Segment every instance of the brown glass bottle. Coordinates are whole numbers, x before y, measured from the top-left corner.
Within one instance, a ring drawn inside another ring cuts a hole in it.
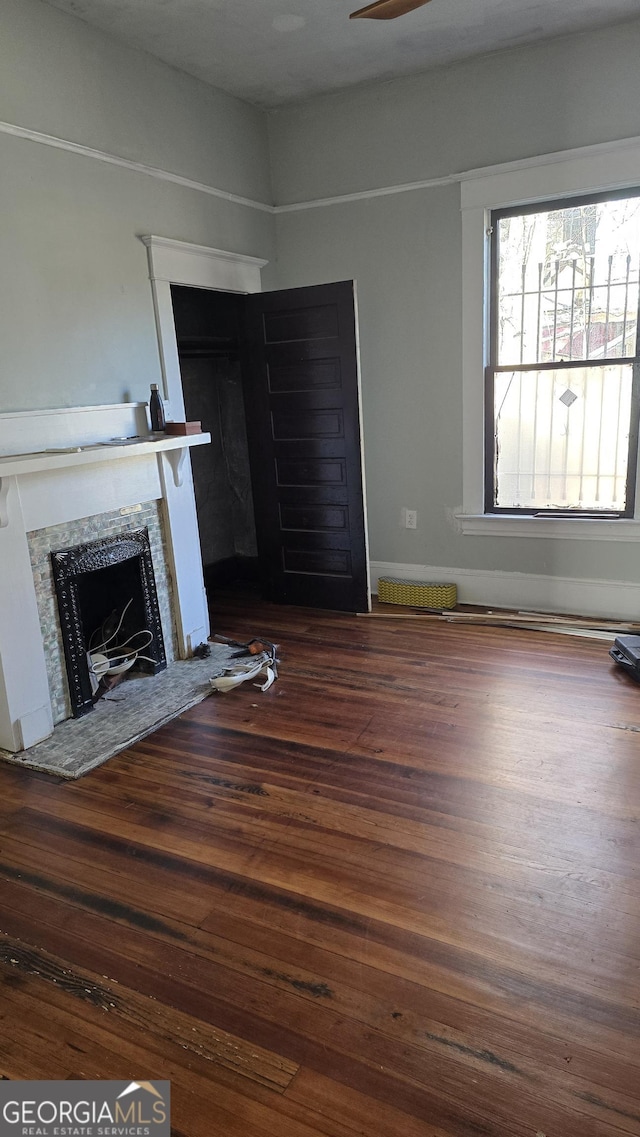
[[[151,393],[149,405],[151,426],[152,432],[163,432],[165,428],[165,415],[163,403],[158,388],[158,384],[151,384]]]

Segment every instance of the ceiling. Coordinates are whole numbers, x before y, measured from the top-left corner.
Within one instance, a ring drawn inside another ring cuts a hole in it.
[[[82,19],[208,83],[255,104],[270,107],[366,82],[384,81],[479,54],[626,20],[640,15],[639,0],[436,0],[393,21],[348,20],[349,12],[365,3],[354,0],[48,0],[53,6]]]

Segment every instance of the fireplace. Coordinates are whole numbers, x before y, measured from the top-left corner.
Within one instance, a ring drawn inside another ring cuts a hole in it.
[[[0,562],[4,579],[0,597],[0,748],[14,753],[29,748],[51,735],[56,724],[75,713],[68,698],[63,643],[49,554],[148,527],[167,661],[189,657],[195,647],[207,639],[209,627],[188,448],[209,443],[206,433],[189,437],[149,436],[145,404],[110,405],[0,414]],[[88,634],[80,611],[82,587],[69,580],[65,605],[72,622],[81,621],[80,644]],[[137,599],[145,615],[145,559],[137,550],[131,566],[117,571],[134,571],[142,581]],[[78,707],[87,705],[80,678]],[[154,667],[162,662],[152,656]]]
[[[92,710],[96,696],[100,691],[88,659],[88,653],[100,653],[101,659],[114,653],[121,664],[128,666],[137,645],[141,648],[134,663],[135,668],[153,674],[165,669],[167,665],[148,531],[144,528],[50,553],[52,563],[73,717],[80,717]]]

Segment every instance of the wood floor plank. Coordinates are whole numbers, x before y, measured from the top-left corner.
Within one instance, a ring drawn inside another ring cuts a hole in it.
[[[603,950],[616,954],[621,945],[630,957],[636,959],[640,942],[640,925],[635,917],[624,909],[619,892],[599,894],[597,910],[592,888],[576,899],[564,886],[555,890],[545,881],[514,882],[510,877],[481,871],[481,866],[462,864],[459,857],[454,862],[438,863],[438,877],[431,875],[431,864],[424,865],[431,910],[446,909],[453,895],[458,893],[460,910],[464,912],[467,897],[474,897],[473,918],[478,919],[478,896],[482,897],[482,913],[487,915],[489,930],[494,920],[502,918],[506,907],[521,928],[530,928],[530,940],[548,939],[539,915],[553,917],[557,936],[570,938],[574,920],[580,919],[582,928],[582,944],[596,955]],[[82,857],[87,851],[86,841],[87,827],[69,825],[62,839],[44,814],[34,818],[24,811],[19,826],[4,841],[3,861],[37,870],[40,857],[39,846],[44,829],[48,831],[49,873],[57,865],[58,875],[75,880],[97,883],[104,871],[83,864]],[[111,873],[105,880],[104,890],[125,900],[129,894],[128,877],[145,882],[145,890],[140,893],[148,910],[159,904],[165,913],[194,924],[204,921],[211,906],[199,892],[192,897],[185,874],[178,881],[166,875],[154,885],[153,870],[140,864],[140,858],[130,856],[131,844],[123,844],[124,852],[108,861]],[[404,869],[405,878],[417,873],[409,854]],[[607,925],[603,928],[600,916],[603,905],[609,908]],[[375,847],[376,864],[383,868],[380,848]],[[634,936],[624,941],[619,934],[624,928]],[[226,807],[233,812],[236,806],[232,803]]]
[[[167,847],[195,859],[247,875],[248,857],[254,874],[267,883],[278,885],[293,878],[299,891],[322,899],[343,899],[349,892],[351,908],[366,916],[380,918],[410,930],[421,932],[452,946],[463,946],[471,936],[482,954],[505,966],[513,967],[520,957],[522,938],[528,938],[527,949],[530,970],[542,981],[547,980],[557,951],[572,946],[559,925],[555,934],[555,943],[550,956],[547,933],[536,912],[511,915],[508,905],[495,909],[490,899],[478,911],[476,898],[470,897],[472,907],[466,912],[460,903],[453,921],[446,902],[451,899],[450,889],[438,909],[430,895],[430,886],[421,878],[432,866],[422,866],[413,882],[407,880],[407,871],[388,873],[380,853],[372,859],[372,850],[365,850],[349,870],[345,867],[346,847],[354,843],[354,838],[332,837],[329,855],[322,846],[321,835],[287,829],[282,835],[253,823],[253,832],[260,845],[260,855],[256,857],[247,828],[235,824],[230,829],[216,819],[207,829],[219,837],[213,850],[197,839],[201,828],[193,818],[186,827],[168,819],[159,833],[153,826],[138,824],[138,820],[148,820],[146,810],[130,811],[125,821],[115,807],[109,823],[113,831],[124,833],[144,844]],[[606,994],[610,981],[625,983],[629,966],[622,957],[616,972],[616,956],[610,953],[605,971],[595,945],[587,940],[575,944],[572,965],[575,988],[587,994]],[[66,802],[55,805],[56,816],[68,817],[74,812]],[[483,928],[483,920],[491,921],[492,907],[494,927]],[[87,814],[87,824],[96,824],[96,814]],[[374,887],[376,892],[375,903],[371,899]],[[223,848],[228,855],[220,859]]]
[[[442,1129],[428,1125],[400,1109],[381,1101],[375,1101],[375,1107],[368,1096],[341,1083],[325,1077],[311,1070],[302,1068],[285,1092],[286,1100],[299,1102],[305,1109],[311,1109],[327,1119],[336,1121],[356,1134],[374,1133],[379,1137],[447,1137]]]
[[[442,947],[429,940],[417,939],[413,948],[421,962],[412,966],[401,957],[402,973],[423,983],[429,992],[429,1000],[436,1000],[436,992],[463,1000],[464,1007],[477,998],[470,977],[482,978],[482,990],[492,987],[501,999],[505,1013],[515,1014],[523,999],[541,1007],[560,1032],[566,1031],[577,1014],[582,1032],[597,1031],[599,1036],[606,1037],[606,1030],[616,1031],[622,1022],[626,1031],[638,1029],[636,1015],[620,1001],[612,1003],[598,995],[576,991],[571,973],[567,968],[552,987],[529,980],[471,953],[442,951]],[[300,963],[296,941],[286,941],[289,945],[281,953],[287,963],[269,958],[253,964],[245,954],[237,962],[234,955],[225,953],[223,944],[216,948],[215,938],[167,920],[142,918],[134,909],[119,911],[108,909],[109,915],[118,919],[123,944],[142,962],[151,951],[162,952],[172,945],[179,945],[191,954],[213,959],[217,965],[290,988],[309,995],[315,1000],[315,990],[324,991],[324,976],[291,972],[291,965]],[[84,924],[98,941],[105,935],[104,905],[85,895],[67,895],[66,889],[58,889],[58,895],[75,906],[69,911],[67,903],[61,904],[51,900],[56,890],[45,887],[52,882],[41,879],[34,885],[28,874],[22,873],[20,887],[4,884],[5,920],[23,920],[13,926],[21,936],[31,908],[36,902],[49,921],[48,935],[63,934],[80,922],[83,908],[100,914],[100,919],[84,920]],[[376,963],[375,939],[384,945],[386,928],[369,921],[366,926],[367,958]],[[333,954],[319,965],[331,978],[340,971],[341,957],[335,959]],[[140,940],[142,931],[162,941],[157,947]],[[397,995],[403,1005],[414,1002],[416,993]],[[247,937],[255,944],[260,937],[257,931]],[[209,924],[215,932],[218,923],[213,916]],[[238,943],[238,932],[230,937],[230,943]],[[302,905],[299,913],[308,915],[308,908]],[[309,961],[314,959],[313,948],[308,954]],[[391,997],[393,985],[387,977]],[[358,956],[357,948],[352,948],[351,954]],[[388,956],[383,955],[383,971]],[[134,930],[126,936],[127,926]],[[288,977],[278,980],[286,971]],[[395,958],[392,966],[399,967]]]
[[[136,991],[101,981],[92,973],[83,968],[65,968],[58,958],[40,949],[35,949],[4,935],[0,940],[0,965],[4,987],[10,989],[17,975],[23,983],[25,976],[34,976],[42,982],[56,985],[56,992],[65,992],[107,1013],[110,1019],[116,1019],[135,1029],[207,1059],[279,1092],[283,1092],[297,1071],[297,1065],[280,1056],[211,1026],[200,1019],[182,1014],[155,999],[140,996]]]
[[[240,640],[263,634],[281,644],[281,679],[264,695],[248,684],[227,696],[211,697],[75,784],[0,765],[0,929],[17,940],[24,966],[0,961],[1,1074],[11,1077],[104,1076],[170,1076],[173,1083],[175,1136],[389,1137],[397,1132],[412,1137],[605,1137],[640,1133],[640,710],[637,687],[611,665],[603,643],[493,628],[359,620],[340,614],[278,608],[232,591],[216,600],[215,628]],[[117,1013],[90,1002],[91,990],[117,991]],[[85,984],[86,1002],[56,982],[67,972]],[[233,1068],[236,1054],[244,1055],[249,1073]]]
[[[628,874],[635,867],[638,844],[636,820],[627,800],[613,822],[611,834],[603,831],[603,811],[563,805],[542,796],[532,797],[517,790],[493,789],[489,795],[484,786],[469,779],[463,788],[459,779],[432,778],[414,791],[411,803],[392,801],[378,762],[369,761],[358,772],[351,756],[345,755],[331,774],[332,781],[297,779],[297,783],[286,787],[272,780],[272,771],[254,781],[240,781],[233,771],[211,773],[211,755],[204,756],[198,766],[196,751],[164,751],[175,762],[163,771],[150,755],[148,781],[143,777],[138,781],[139,793],[147,792],[147,802],[157,792],[158,778],[181,793],[186,806],[191,801],[195,810],[227,807],[228,812],[252,811],[256,814],[298,820],[429,855],[466,864],[463,850],[456,856],[455,848],[463,837],[474,859],[498,857],[502,849],[495,839],[499,834],[512,850],[532,853],[543,840],[549,858],[566,855],[566,836],[560,837],[560,827],[573,826],[572,852],[581,862],[600,867],[615,827],[615,870],[628,858]],[[359,788],[339,790],[341,779],[348,779]],[[528,823],[535,812],[535,834]],[[151,747],[142,742],[142,753],[150,751]]]
[[[115,895],[125,899],[137,887],[137,907],[148,911],[144,886],[146,873],[160,895],[164,886],[168,893],[178,893],[181,885],[202,888],[215,908],[208,926],[215,930],[221,916],[239,911],[247,918],[249,929],[254,915],[260,929],[264,923],[273,928],[285,927],[300,936],[303,927],[306,942],[324,944],[350,958],[361,958],[363,954],[378,966],[424,982],[428,972],[429,985],[470,998],[469,984],[463,985],[460,974],[478,973],[478,959],[462,953],[457,964],[455,953],[437,955],[435,941],[415,936],[402,936],[397,929],[374,920],[358,923],[354,916],[325,906],[310,903],[301,896],[264,887],[246,878],[238,878],[134,846],[125,842],[116,846],[119,854],[109,879],[120,886]],[[47,827],[45,819],[39,816],[35,831],[51,845],[56,839],[68,842],[68,849],[77,854],[85,845],[75,840],[82,827]],[[58,872],[58,884],[49,874],[40,884],[72,898]],[[102,896],[98,891],[94,896],[93,909],[101,911],[109,904],[112,893]],[[114,847],[114,839],[103,837],[105,849]],[[483,991],[490,981],[490,972],[485,968]],[[22,873],[17,867],[13,875],[25,879],[24,864]],[[69,878],[73,879],[76,860],[70,864]],[[362,932],[366,932],[365,953],[361,949]],[[98,840],[88,847],[90,853],[100,845]],[[85,895],[84,903],[92,904],[91,896]],[[122,909],[120,918],[127,919],[128,912]],[[20,858],[19,847],[13,857]],[[166,915],[166,906],[162,904],[161,911]],[[75,898],[82,903],[82,895]]]
[[[145,943],[144,934],[137,932],[122,936],[122,949],[135,967],[119,971],[119,982],[140,981],[143,966],[153,969],[148,983],[162,991],[157,975],[173,976],[174,1001],[186,996],[188,1008],[200,1004],[221,1013],[219,1006],[209,1001],[199,989],[216,990],[220,986],[237,1009],[244,1005],[263,1018],[263,1026],[274,1040],[280,1022],[288,1021],[299,1039],[288,1037],[283,1049],[298,1044],[302,1032],[311,1044],[322,1047],[325,1063],[329,1047],[333,1050],[333,1066],[360,1055],[364,1036],[369,1050],[368,1064],[389,1071],[392,1077],[411,1084],[438,1116],[449,1117],[448,1092],[443,1101],[442,1088],[450,1085],[451,1050],[459,1063],[460,1056],[482,1077],[469,1077],[465,1107],[471,1117],[485,1117],[488,1101],[501,1091],[491,1084],[514,1078],[519,1084],[518,1095],[523,1116],[542,1118],[557,1127],[564,1116],[566,1093],[556,1093],[552,1080],[546,1079],[546,1107],[542,1109],[526,1088],[532,1080],[528,1072],[496,1054],[428,1031],[422,1033],[423,1043],[403,1037],[403,1024],[398,1025],[394,1036],[370,1023],[361,1026],[361,1017],[366,1011],[361,1000],[361,1009],[349,1016],[349,1007],[338,1001],[336,1010],[317,1005],[309,1016],[300,1003],[325,993],[309,990],[299,975],[272,973],[265,977],[270,981],[268,995],[246,959],[240,961],[237,981],[228,973],[220,985],[220,962],[206,964],[202,955],[196,960],[180,946]],[[76,930],[77,917],[67,912],[59,917],[58,936],[69,955],[79,950],[84,956],[90,949],[88,944],[68,943]],[[113,953],[93,947],[94,966],[113,967]],[[583,1117],[583,1133],[600,1132],[593,1117]],[[90,925],[91,937],[99,945],[101,919],[94,918]],[[597,1113],[592,1102],[582,1107],[586,1115]],[[569,1091],[577,1101],[585,1091],[582,1087]],[[514,1133],[527,1132],[514,1122]],[[296,992],[294,1000],[287,992],[291,988]],[[437,1092],[431,1090],[432,1080],[439,1088]],[[50,901],[45,907],[45,913],[51,909]]]

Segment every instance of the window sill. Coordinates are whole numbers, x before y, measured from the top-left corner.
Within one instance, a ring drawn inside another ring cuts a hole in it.
[[[558,518],[524,517],[512,515],[468,514],[456,514],[456,520],[460,532],[469,535],[547,539],[632,542],[640,539],[640,519],[628,519]]]

